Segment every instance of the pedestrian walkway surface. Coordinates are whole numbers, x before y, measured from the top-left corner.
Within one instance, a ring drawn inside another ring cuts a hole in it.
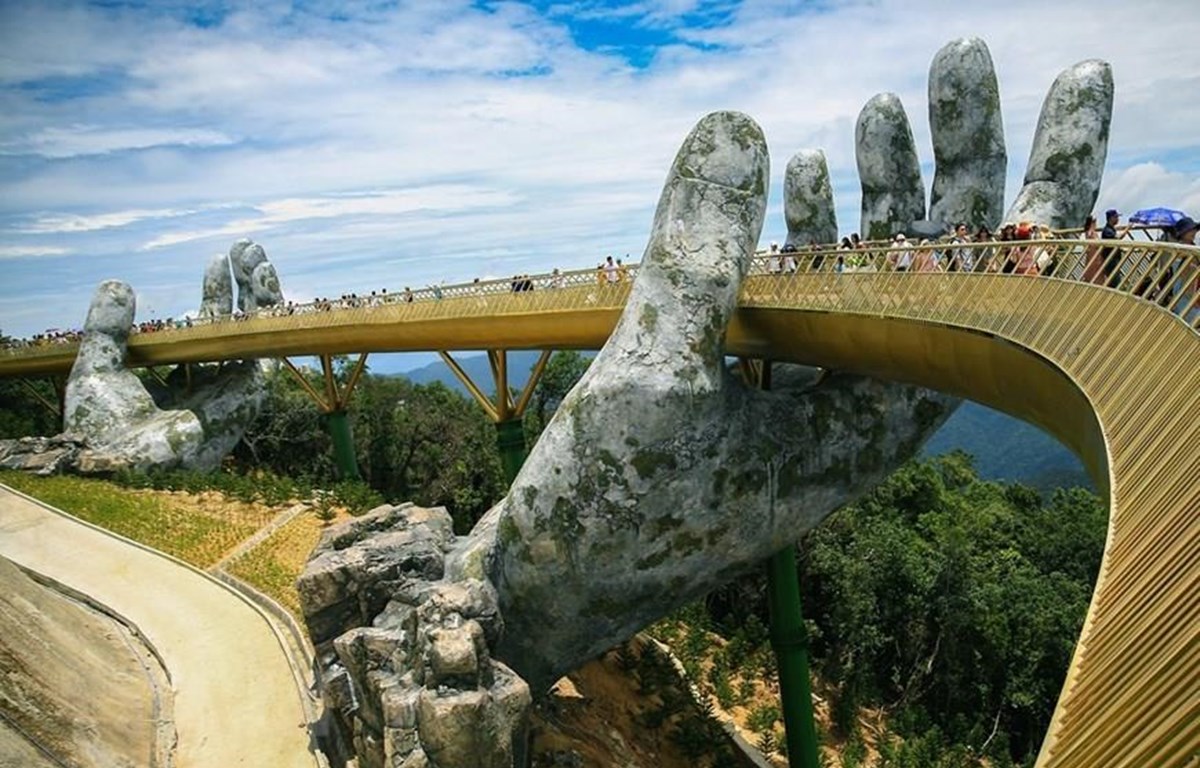
[[[155,552],[117,538],[0,486],[0,555],[88,595],[133,622],[157,650],[172,679],[177,736],[175,768],[225,768],[229,766],[309,768],[318,765],[309,745],[301,693],[283,648],[264,616],[239,596],[210,579]]]

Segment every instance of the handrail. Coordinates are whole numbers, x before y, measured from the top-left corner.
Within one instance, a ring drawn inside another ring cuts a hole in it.
[[[796,274],[851,274],[884,272],[1002,274],[1026,277],[1039,275],[1038,261],[1043,255],[1052,261],[1052,279],[1088,282],[1163,303],[1194,330],[1199,330],[1200,248],[1156,242],[1065,240],[1038,240],[956,244],[941,242],[920,245],[873,247],[855,250],[835,250],[810,246],[791,253],[756,253],[749,274],[768,274],[784,278]],[[184,325],[130,335],[133,347],[152,334],[161,342],[197,336],[186,331],[214,326],[250,332],[264,319],[301,317],[324,313],[342,317],[349,311],[362,318],[361,310],[392,309],[411,305],[467,299],[501,310],[492,300],[507,296],[519,302],[533,292],[586,288],[604,289],[589,301],[596,306],[614,306],[610,300],[637,276],[640,265],[633,264],[622,271],[620,281],[610,282],[604,270],[586,269],[424,288],[415,291],[282,305],[242,315],[188,319]],[[0,376],[4,375],[3,358],[58,357],[77,348],[77,341],[0,347]],[[463,317],[480,314],[460,307]],[[271,332],[284,329],[277,323],[270,324]]]

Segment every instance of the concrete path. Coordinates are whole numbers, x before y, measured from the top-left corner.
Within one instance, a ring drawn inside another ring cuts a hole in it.
[[[209,578],[162,555],[93,528],[0,486],[0,555],[83,592],[133,622],[157,650],[171,676],[175,695],[174,710],[178,740],[174,763],[177,768],[225,768],[229,766],[313,768],[319,764],[310,750],[300,692],[286,655],[264,616],[236,593]]]

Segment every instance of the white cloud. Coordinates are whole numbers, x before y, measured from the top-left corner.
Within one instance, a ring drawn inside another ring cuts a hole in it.
[[[1200,101],[1168,95],[1197,92],[1200,47],[1163,41],[1161,24],[1124,24],[1112,35],[1112,20],[1128,14],[1128,0],[947,5],[940,0],[889,0],[799,4],[785,0],[721,1],[647,0],[616,5],[585,0],[538,11],[528,4],[448,2],[362,5],[267,3],[237,7],[216,27],[200,28],[147,8],[0,3],[0,147],[43,156],[0,156],[0,211],[6,232],[24,232],[14,246],[70,244],[75,270],[53,279],[80,284],[116,274],[133,283],[178,272],[178,295],[192,295],[208,240],[253,235],[264,242],[289,286],[289,273],[321,295],[366,284],[395,284],[585,264],[600,250],[640,252],[663,178],[681,139],[701,115],[715,109],[738,109],[760,120],[773,152],[771,211],[763,238],[781,238],[778,196],[786,160],[801,147],[826,149],[844,231],[858,226],[853,126],[861,105],[878,91],[895,91],[906,103],[924,162],[932,161],[925,103],[928,65],[939,46],[959,35],[980,35],[989,43],[1000,82],[1012,179],[1021,177],[1043,96],[1058,71],[1086,57],[1110,59],[1118,87],[1107,182],[1101,198],[1118,206],[1172,204],[1195,214]],[[570,23],[585,14],[612,24],[668,29],[679,43],[662,49],[647,68],[575,45]],[[1176,40],[1200,40],[1200,18],[1178,14],[1178,2],[1145,0],[1140,17],[1171,17]],[[1,299],[43,278],[0,284]],[[42,266],[9,258],[6,273]],[[61,92],[41,78],[76,78]],[[437,259],[398,262],[432,252]]]
[[[1171,172],[1155,161],[1135,165],[1107,176],[1098,201],[1097,210],[1116,208],[1126,216],[1141,208],[1165,207],[1177,209],[1196,216],[1200,216],[1200,175]]]
[[[434,212],[443,213],[512,205],[519,199],[510,193],[461,185],[444,185],[416,189],[390,190],[320,198],[293,198],[274,201],[254,206],[260,215],[234,220],[215,228],[165,233],[143,244],[140,250],[150,250],[213,237],[239,237],[295,222],[346,217],[377,216],[399,216],[420,212]]]
[[[50,158],[67,158],[162,146],[207,147],[234,144],[236,140],[216,130],[176,128],[157,129],[141,128],[107,128],[100,126],[74,125],[63,128],[47,127],[30,136],[0,142],[0,154],[35,154]]]
[[[147,220],[179,217],[197,213],[196,209],[157,209],[153,210],[128,210],[90,215],[68,214],[42,215],[28,224],[14,228],[14,232],[25,234],[56,234],[79,233],[122,227]]]
[[[50,246],[0,246],[0,260],[11,259],[20,259],[64,255],[71,252],[69,248]]]

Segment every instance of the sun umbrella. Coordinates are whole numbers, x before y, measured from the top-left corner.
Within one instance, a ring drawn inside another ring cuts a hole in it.
[[[1173,225],[1186,215],[1182,212],[1177,210],[1161,207],[1137,210],[1129,219],[1131,223],[1151,226],[1168,227]]]

